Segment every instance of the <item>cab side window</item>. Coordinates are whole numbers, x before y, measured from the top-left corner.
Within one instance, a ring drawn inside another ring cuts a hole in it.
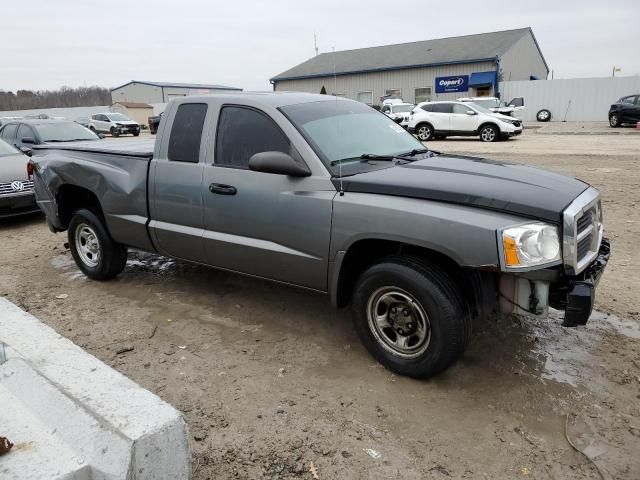
[[[198,163],[203,129],[208,105],[201,103],[184,103],[179,106],[173,121],[169,139],[168,154],[168,160],[174,161],[194,163]]]
[[[18,129],[17,134],[17,139],[21,142],[23,138],[30,137],[35,139],[35,138],[34,134],[31,128],[23,124],[21,124]]]
[[[257,153],[272,151],[277,151],[290,154],[295,158],[299,155],[292,153],[293,148],[289,140],[275,122],[265,114],[251,108],[236,106],[224,106],[220,113],[217,131],[214,165],[218,165],[235,168],[248,169],[250,157]]]

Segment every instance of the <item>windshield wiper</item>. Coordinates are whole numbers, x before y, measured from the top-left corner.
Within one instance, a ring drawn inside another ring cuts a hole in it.
[[[414,156],[419,154],[428,153],[432,151],[428,149],[414,149],[410,151],[402,153],[397,155],[399,157],[409,157]]]

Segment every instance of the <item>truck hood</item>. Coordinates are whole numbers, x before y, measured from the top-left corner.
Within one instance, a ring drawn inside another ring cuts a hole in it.
[[[389,168],[343,177],[343,191],[400,196],[446,202],[499,211],[554,222],[561,222],[563,210],[581,193],[588,188],[588,184],[576,179],[533,167],[474,157],[442,154],[436,156]],[[333,184],[339,189],[340,180],[336,177]]]

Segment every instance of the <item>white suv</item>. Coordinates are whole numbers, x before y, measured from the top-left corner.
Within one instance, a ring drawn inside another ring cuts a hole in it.
[[[394,103],[392,104],[386,104],[381,107],[380,111],[392,119],[397,123],[403,127],[406,128],[408,124],[409,115],[415,106],[414,104],[406,103]]]
[[[113,136],[116,137],[122,134],[132,134],[137,137],[140,133],[140,125],[123,114],[115,112],[107,112],[99,114],[95,114],[90,117],[88,124],[88,128],[97,133],[109,133]]]
[[[410,114],[408,125],[408,131],[415,134],[419,140],[424,141],[452,136],[478,136],[483,142],[490,142],[511,137],[522,133],[522,122],[517,119],[504,115],[494,113],[489,110],[474,103],[454,101],[441,101],[437,102],[425,102],[418,104]]]

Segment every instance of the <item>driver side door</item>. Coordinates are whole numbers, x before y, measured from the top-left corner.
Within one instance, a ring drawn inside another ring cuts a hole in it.
[[[208,158],[205,166],[202,191],[204,212],[204,249],[208,264],[221,268],[323,291],[327,291],[327,272],[331,226],[332,204],[336,191],[328,176],[315,175],[299,177],[249,170],[249,159],[254,154],[267,151],[279,151],[290,154],[297,162],[305,163],[294,143],[277,123],[269,115],[253,107],[223,104],[218,117],[213,162]]]

